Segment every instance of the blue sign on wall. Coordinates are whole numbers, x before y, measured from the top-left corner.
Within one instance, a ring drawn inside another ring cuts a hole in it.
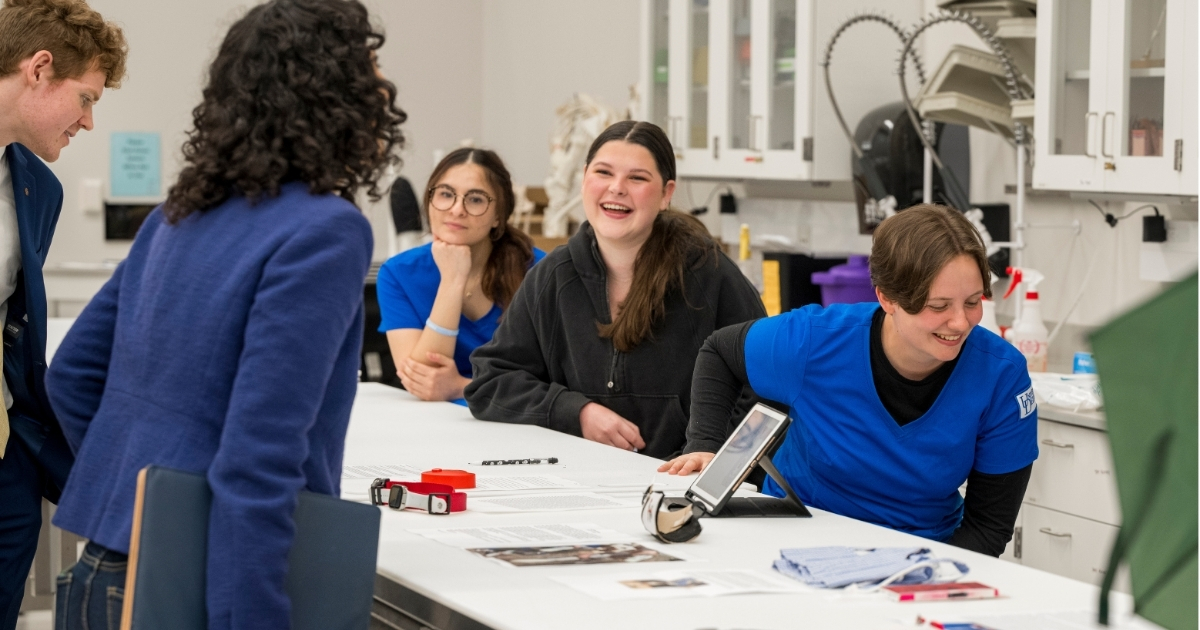
[[[161,172],[160,133],[117,132],[111,134],[111,147],[110,163],[111,179],[110,194],[114,197],[159,197],[161,193]]]

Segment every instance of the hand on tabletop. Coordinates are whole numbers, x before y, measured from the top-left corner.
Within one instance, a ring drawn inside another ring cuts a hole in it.
[[[454,362],[450,357],[434,352],[428,352],[427,355],[430,365],[423,364],[412,359],[406,359],[397,372],[405,388],[420,399],[428,401],[446,401],[461,398],[468,379],[460,375]]]
[[[465,286],[472,264],[470,246],[451,244],[436,238],[432,244],[432,255],[435,263],[442,277],[442,281]]]
[[[638,427],[615,412],[597,403],[589,403],[582,408],[580,415],[580,422],[583,438],[627,450],[645,449],[645,444],[641,437]]]
[[[715,453],[707,452],[695,452],[680,456],[663,464],[658,468],[658,472],[666,472],[672,475],[685,475],[702,471],[711,461],[715,457]]]

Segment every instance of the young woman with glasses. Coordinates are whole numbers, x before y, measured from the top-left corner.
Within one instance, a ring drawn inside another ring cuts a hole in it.
[[[493,151],[463,147],[447,155],[432,172],[424,199],[424,209],[434,242],[404,252],[388,260],[378,272],[377,291],[382,320],[379,330],[386,333],[401,382],[409,392],[424,400],[461,401],[464,387],[471,379],[470,352],[490,340],[529,267],[546,254],[532,246],[531,238],[507,222],[516,204],[510,176],[501,159]]]
[[[569,241],[532,270],[492,340],[472,355],[476,376],[465,392],[474,417],[488,420],[539,425],[609,445],[665,459],[684,447],[694,360],[703,342],[715,329],[766,315],[758,293],[695,218],[669,208],[676,183],[674,150],[662,130],[648,122],[623,121],[602,132],[587,154],[581,197],[588,222]]]

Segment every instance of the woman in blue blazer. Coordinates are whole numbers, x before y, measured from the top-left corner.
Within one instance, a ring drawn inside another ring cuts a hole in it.
[[[152,464],[206,474],[213,493],[208,552],[207,608],[210,628],[288,628],[290,604],[284,586],[298,490],[338,495],[344,440],[355,390],[363,330],[362,288],[373,250],[370,225],[351,201],[362,187],[378,198],[377,182],[403,137],[398,127],[406,115],[393,105],[396,88],[379,74],[374,58],[384,36],[372,29],[366,9],[355,0],[273,0],[253,8],[231,28],[212,64],[184,151],[185,165],[166,202],[147,217],[127,258],[79,317],[56,355],[47,377],[48,395],[77,458],[53,523],[91,540],[80,563],[60,576],[57,608],[67,627],[108,627],[107,609],[119,611],[138,470]]]

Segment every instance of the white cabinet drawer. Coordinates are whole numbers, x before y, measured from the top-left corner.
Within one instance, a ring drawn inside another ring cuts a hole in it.
[[[1120,512],[1107,433],[1046,420],[1038,420],[1039,459],[1035,462],[1024,502],[1114,525],[1120,523]]]
[[[1112,544],[1118,531],[1117,527],[1025,504],[1022,513],[1023,528],[1022,537],[1022,564],[1074,579],[1098,585],[1102,582],[1109,558]],[[1114,584],[1115,591],[1130,592],[1127,571],[1121,570]]]

